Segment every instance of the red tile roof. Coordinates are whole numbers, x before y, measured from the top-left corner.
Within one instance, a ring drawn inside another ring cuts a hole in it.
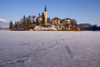
[[[55,17],[51,20],[61,20],[57,17]]]
[[[43,17],[39,14],[38,18],[42,18]]]

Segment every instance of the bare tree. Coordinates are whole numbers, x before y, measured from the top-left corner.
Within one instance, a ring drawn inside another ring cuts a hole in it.
[[[35,23],[36,16],[34,15],[32,16],[33,22],[34,25]]]

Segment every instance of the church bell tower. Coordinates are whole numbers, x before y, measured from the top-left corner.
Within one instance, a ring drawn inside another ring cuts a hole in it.
[[[46,26],[47,24],[47,10],[45,5],[44,15],[45,21],[44,20]]]

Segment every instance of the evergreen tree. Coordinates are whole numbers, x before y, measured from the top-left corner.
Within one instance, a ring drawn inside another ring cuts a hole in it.
[[[30,28],[30,24],[31,23],[27,22],[27,25],[26,29],[29,30]]]
[[[30,20],[31,16],[30,15],[27,19],[26,17],[26,29],[29,30],[30,28],[31,23]]]
[[[18,29],[18,25],[15,21],[15,26],[13,27],[17,30]]]
[[[31,25],[32,25],[30,18],[31,20],[31,16],[29,14],[28,20],[28,24]]]
[[[26,19],[25,14],[23,18],[22,26],[25,31],[26,28]]]
[[[93,25],[93,30],[96,30],[97,29],[97,25]]]
[[[30,21],[31,16],[29,14],[28,21]]]
[[[44,13],[42,13],[42,19],[41,24],[45,24],[45,20]]]
[[[11,30],[13,30],[13,25],[12,21],[10,21],[9,28]]]

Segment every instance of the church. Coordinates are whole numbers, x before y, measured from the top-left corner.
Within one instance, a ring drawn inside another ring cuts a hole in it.
[[[41,17],[40,12],[38,18],[37,19],[37,23],[38,23],[36,28],[38,28],[38,25],[41,26],[39,28],[41,28],[37,30],[66,30],[68,31],[75,30],[79,30],[78,27],[76,29],[77,24],[75,20],[69,18],[61,19],[57,17],[55,17],[51,20],[49,19],[48,21],[47,16],[47,9],[45,5],[44,12],[43,12]],[[43,22],[43,26],[42,24]],[[44,17],[44,18],[43,19],[43,17]],[[50,22],[49,23],[49,21],[50,21]],[[42,28],[43,28],[44,29],[42,29]]]
[[[44,16],[45,20],[44,21],[45,25],[47,25],[47,10],[46,5],[44,11]],[[38,23],[41,23],[42,21],[42,17],[39,12],[39,15],[37,19]]]
[[[50,24],[55,25],[60,25],[61,23],[60,24],[60,19],[58,17],[54,17],[52,20],[52,22]],[[44,12],[44,24],[47,25],[50,23],[47,22],[47,9],[45,5]],[[40,14],[39,12],[39,15],[37,19],[37,23],[40,24],[41,24],[41,23],[43,19],[43,18]]]

